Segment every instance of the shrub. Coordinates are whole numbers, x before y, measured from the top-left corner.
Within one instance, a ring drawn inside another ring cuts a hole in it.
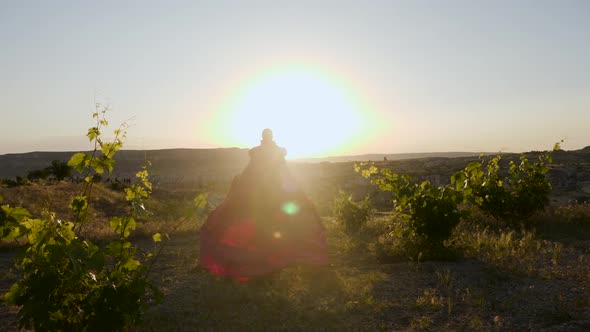
[[[340,190],[339,196],[335,199],[334,206],[334,216],[343,223],[347,233],[352,234],[358,232],[364,224],[365,225],[369,218],[371,213],[371,208],[369,196],[366,196],[361,202],[355,202],[352,200],[352,196]]]
[[[99,112],[97,104],[97,111],[93,115],[97,122],[88,132],[88,139],[96,144],[92,154],[80,153],[73,155],[68,164],[84,175],[84,190],[72,199],[69,207],[75,213],[72,221],[60,220],[54,212],[45,211],[41,218],[34,218],[24,208],[2,205],[0,216],[0,232],[3,240],[26,239],[22,254],[15,261],[22,274],[3,297],[6,301],[19,307],[19,324],[21,328],[44,331],[119,331],[140,322],[142,313],[149,302],[149,295],[159,301],[160,293],[147,279],[148,267],[141,262],[150,259],[151,255],[139,256],[136,247],[128,241],[129,234],[136,228],[136,219],[148,215],[143,206],[151,191],[151,184],[148,179],[148,172],[145,167],[137,173],[137,182],[125,190],[129,207],[126,215],[110,218],[109,225],[116,235],[115,239],[99,247],[84,237],[84,228],[89,220],[88,212],[95,175],[112,171],[115,153],[121,148],[125,132],[120,129],[116,130],[114,142],[102,142],[100,129],[108,124],[105,118],[106,108]],[[152,239],[158,243],[162,237],[156,233]],[[99,148],[102,154],[97,153]]]
[[[551,159],[548,154],[542,154],[535,163],[530,163],[526,157],[520,156],[520,163],[518,166],[514,163],[510,163],[509,170],[510,188],[514,197],[514,216],[520,218],[527,218],[539,211],[542,211],[549,202],[549,197],[552,187],[545,175],[549,171],[546,165]]]
[[[521,221],[544,209],[549,201],[548,196],[551,190],[551,186],[545,175],[548,171],[547,163],[551,160],[549,153],[539,155],[537,162],[531,163],[523,154],[518,165],[510,160],[506,176],[502,175],[500,164],[501,159],[500,155],[483,162],[473,162],[467,165],[465,169],[452,175],[451,183],[455,184],[457,190],[463,193],[464,201],[481,209],[484,213],[493,217],[511,222]]]
[[[72,168],[68,163],[68,162],[57,160],[53,160],[50,166],[45,169],[45,170],[57,180],[60,181],[65,179],[66,178],[71,177],[72,172]]]
[[[111,182],[108,186],[108,188],[114,191],[120,191],[124,190],[125,187],[126,189],[126,185],[120,182]]]
[[[14,179],[5,178],[1,180],[0,181],[2,184],[10,188],[26,185],[30,184],[30,182],[19,176],[15,176],[17,177],[13,180]]]
[[[40,179],[44,180],[48,178],[50,174],[46,169],[41,169],[43,170],[33,170],[28,172],[26,178],[31,181]]]
[[[363,169],[367,164],[359,165],[355,165],[355,170],[366,177],[371,178],[371,183],[378,186],[383,191],[392,191],[396,197],[393,202],[395,209],[399,212],[401,217],[406,220],[413,234],[419,239],[421,247],[427,251],[443,248],[443,242],[450,237],[453,229],[459,222],[462,215],[457,204],[463,199],[460,192],[450,187],[432,185],[428,180],[418,184],[410,176],[394,174],[388,169],[378,170],[374,165]]]
[[[377,236],[377,240],[373,244],[376,257],[379,262],[386,263],[396,262],[406,260],[420,260],[425,257],[422,251],[421,242],[409,225],[408,220],[399,217],[399,215],[396,215],[374,221],[380,223],[379,228],[381,228]]]
[[[64,180],[66,178],[71,177],[72,172],[72,168],[66,161],[54,160],[51,163],[51,165],[43,169],[37,170],[33,170],[28,172],[26,178],[32,181],[41,179],[44,180],[51,176],[58,181]]]

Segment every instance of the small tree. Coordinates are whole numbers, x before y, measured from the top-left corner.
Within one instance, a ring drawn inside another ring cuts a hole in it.
[[[60,181],[65,179],[71,177],[72,172],[73,168],[65,161],[55,160],[53,160],[50,166],[45,169],[57,180]]]
[[[41,170],[35,170],[27,172],[27,178],[30,180],[36,180],[40,179],[44,180],[51,176],[56,180],[60,181],[71,176],[73,169],[66,161],[54,160],[51,163],[51,165]]]

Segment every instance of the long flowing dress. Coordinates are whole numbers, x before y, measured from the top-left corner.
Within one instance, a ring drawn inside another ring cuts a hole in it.
[[[235,178],[225,199],[217,208],[212,211],[200,231],[200,260],[202,265],[215,275],[230,276],[242,281],[258,276],[262,276],[290,265],[301,264],[320,266],[327,264],[328,260],[325,230],[314,205],[297,185],[288,171],[285,162],[285,150],[268,141],[263,140],[261,145],[250,150],[250,162],[241,174]]]

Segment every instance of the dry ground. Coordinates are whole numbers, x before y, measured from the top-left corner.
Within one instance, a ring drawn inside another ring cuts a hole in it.
[[[243,283],[213,278],[199,268],[197,234],[185,234],[176,238],[158,266],[157,279],[167,296],[164,302],[150,309],[146,316],[146,324],[137,330],[146,331],[396,331],[418,330],[437,331],[445,330],[516,331],[582,331],[590,329],[590,289],[586,279],[576,280],[565,278],[530,277],[525,274],[504,271],[492,265],[473,259],[462,259],[451,262],[438,262],[378,264],[370,254],[345,250],[342,241],[331,239],[332,265],[321,272],[301,267],[287,269],[269,278],[248,283]],[[333,235],[340,233],[334,229]]]
[[[198,266],[198,233],[190,232],[174,236],[160,257],[152,276],[166,296],[164,302],[151,307],[146,313],[144,325],[137,327],[138,331],[367,331],[445,330],[520,331],[526,330],[569,331],[582,331],[590,329],[590,285],[568,280],[534,278],[506,272],[476,260],[464,259],[453,262],[437,262],[378,264],[369,257],[359,253],[333,256],[331,266],[320,272],[301,267],[287,269],[269,278],[246,283],[212,277]],[[3,252],[0,256],[3,271],[0,291],[5,292],[16,275],[10,270],[12,252]],[[2,303],[0,307],[0,323],[7,331],[16,330],[16,310]]]
[[[138,331],[448,331],[590,331],[590,232],[585,227],[572,238],[572,233],[558,234],[552,227],[539,236],[547,239],[539,247],[539,258],[531,257],[524,260],[495,258],[493,248],[477,256],[473,251],[454,261],[444,262],[404,262],[380,264],[370,249],[344,234],[340,226],[330,218],[326,218],[330,244],[331,264],[321,271],[303,267],[291,267],[266,278],[245,283],[212,277],[199,266],[198,231],[193,227],[174,234],[166,244],[150,276],[166,295],[163,303],[154,305],[145,313],[144,324],[132,329]],[[15,252],[8,248],[0,251],[0,292],[4,293],[17,276],[11,265]],[[0,301],[0,331],[16,331],[16,310]],[[544,246],[560,243],[558,259],[554,260],[555,252],[543,252]],[[148,238],[139,237],[134,240],[143,249],[152,245]],[[518,244],[506,255],[517,255]],[[552,234],[559,235],[559,239],[551,238]],[[162,209],[170,208],[163,203]]]

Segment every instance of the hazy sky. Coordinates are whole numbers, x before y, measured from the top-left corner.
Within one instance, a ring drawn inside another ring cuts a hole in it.
[[[246,146],[257,143],[260,131],[268,124],[263,118],[272,118],[277,142],[299,155],[385,152],[390,153],[441,151],[519,151],[550,148],[555,141],[566,137],[565,150],[578,149],[590,144],[590,1],[244,1],[91,1],[0,1],[0,154],[44,150],[76,150],[90,147],[83,134],[90,125],[95,100],[113,107],[108,117],[113,125],[127,120],[130,124],[127,148],[146,148]]]

